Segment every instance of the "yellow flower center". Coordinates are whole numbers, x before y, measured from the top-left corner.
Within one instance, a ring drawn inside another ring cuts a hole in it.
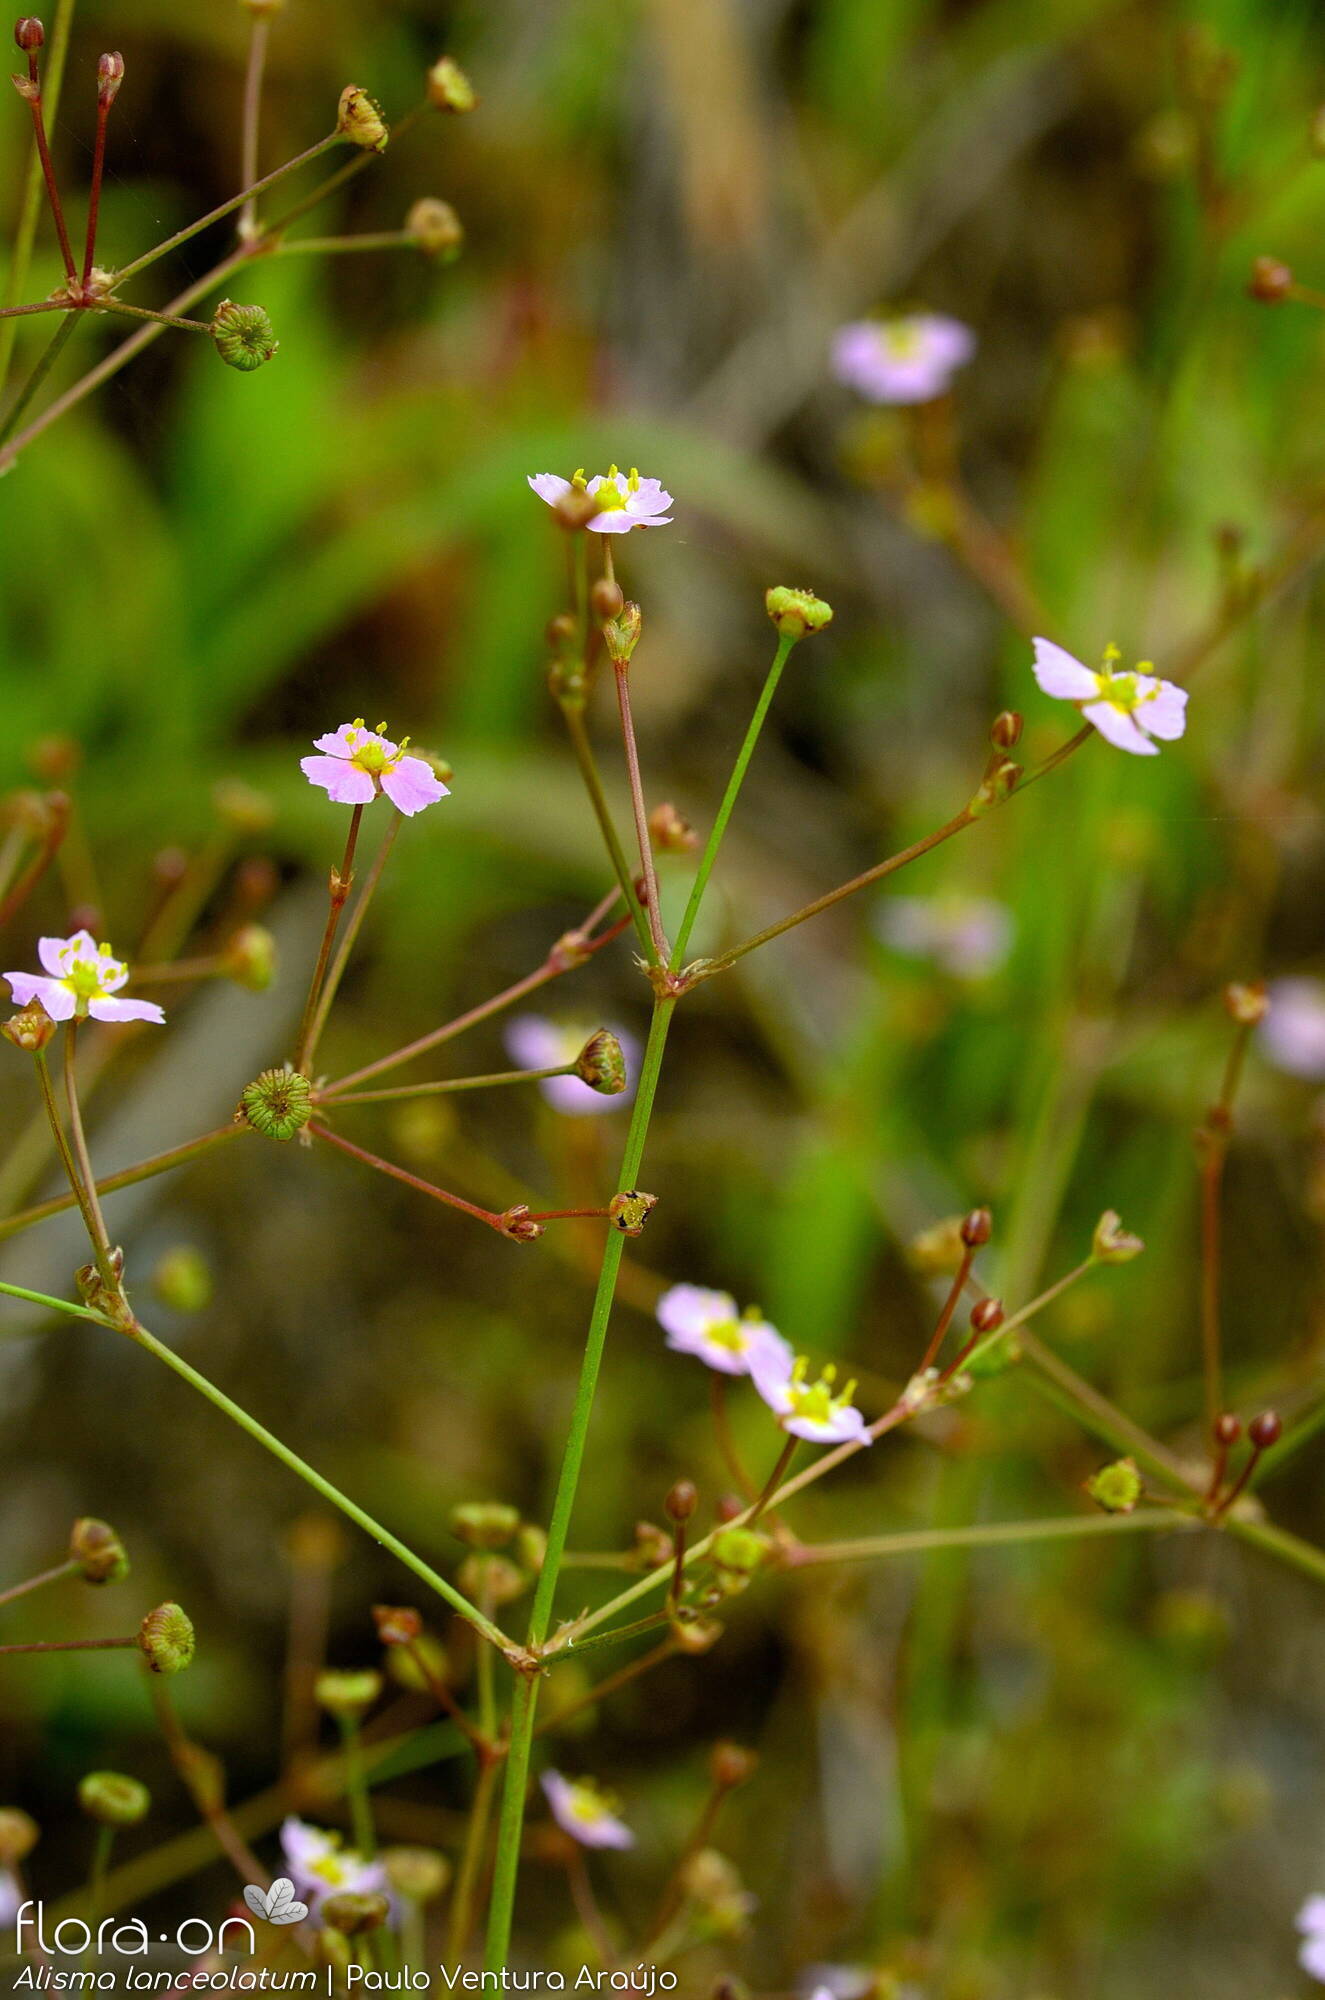
[[[828,1424],[838,1412],[850,1405],[857,1386],[854,1380],[850,1381],[842,1393],[834,1398],[832,1391],[837,1369],[831,1364],[824,1368],[819,1379],[811,1384],[805,1380],[808,1368],[807,1357],[799,1356],[795,1362],[789,1388],[790,1408],[788,1414],[814,1423]]]
[[[734,1319],[712,1322],[706,1330],[707,1339],[715,1346],[734,1353],[743,1353],[748,1344],[748,1335],[740,1322]]]
[[[351,761],[355,766],[376,779],[397,766],[407,749],[409,738],[405,738],[393,753],[389,753],[382,737],[386,727],[386,722],[379,723],[376,732],[367,732],[363,719],[359,718],[354,723],[350,741],[353,746]],[[362,731],[362,739],[356,742],[354,735]]]
[[[881,329],[881,337],[891,357],[898,360],[914,358],[919,352],[922,344],[919,332],[912,322],[904,320],[888,322]]]
[[[1160,690],[1156,687],[1142,692],[1139,687],[1139,678],[1153,676],[1153,661],[1140,661],[1135,671],[1128,673],[1118,673],[1113,670],[1114,664],[1121,656],[1118,647],[1111,645],[1105,649],[1103,670],[1096,676],[1098,697],[1124,714],[1131,715],[1140,705],[1156,699]]]

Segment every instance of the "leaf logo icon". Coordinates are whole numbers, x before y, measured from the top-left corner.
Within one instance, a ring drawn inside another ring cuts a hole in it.
[[[275,1925],[287,1925],[301,1922],[308,1914],[308,1906],[295,1898],[293,1882],[288,1878],[281,1877],[274,1881],[269,1891],[265,1892],[255,1884],[246,1886],[243,1893],[245,1903],[254,1914]]]

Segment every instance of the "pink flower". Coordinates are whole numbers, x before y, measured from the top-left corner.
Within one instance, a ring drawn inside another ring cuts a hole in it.
[[[361,718],[315,740],[316,748],[325,754],[301,759],[301,768],[312,784],[324,788],[334,802],[359,806],[369,804],[381,791],[404,815],[411,816],[448,795],[448,787],[440,782],[425,759],[407,754],[408,737],[398,746],[383,735],[384,724],[369,732]]]
[[[589,1779],[571,1780],[553,1769],[542,1776],[541,1783],[554,1819],[564,1832],[586,1847],[628,1849],[634,1845],[635,1835],[613,1811],[614,1802]]]
[[[870,401],[888,404],[915,404],[933,400],[947,391],[953,373],[970,360],[976,348],[975,336],[967,326],[951,317],[935,314],[918,314],[890,319],[853,322],[838,329],[832,345],[832,367],[838,380]]]
[[[1135,755],[1158,755],[1158,745],[1150,739],[1175,740],[1185,734],[1187,691],[1143,671],[1152,663],[1142,661],[1135,672],[1120,675],[1112,669],[1120,656],[1117,647],[1106,647],[1103,671],[1094,672],[1053,642],[1038,637],[1033,640],[1035,678],[1045,693],[1077,703],[1084,718],[1114,745]]]
[[[782,1367],[789,1374],[794,1358],[788,1343],[755,1310],[741,1316],[731,1295],[685,1283],[672,1286],[659,1301],[656,1314],[667,1335],[666,1344],[671,1350],[695,1356],[720,1373],[736,1376],[750,1373],[758,1357],[770,1367]]]
[[[307,1902],[314,1913],[323,1897],[343,1893],[387,1893],[389,1883],[381,1860],[369,1860],[355,1850],[344,1846],[339,1832],[321,1830],[291,1815],[283,1821],[280,1838],[285,1861],[300,1897]]]
[[[663,511],[672,504],[672,497],[655,478],[642,479],[635,467],[625,476],[613,464],[607,474],[586,479],[583,469],[577,471],[570,481],[550,473],[528,476],[528,485],[551,506],[572,490],[587,493],[600,502],[601,511],[587,522],[589,530],[599,533],[625,533],[637,527],[668,525],[672,517]]]
[[[1325,1896],[1317,1894],[1306,1899],[1295,1920],[1296,1928],[1305,1935],[1299,1950],[1299,1964],[1316,1980],[1325,1983]]]
[[[880,934],[888,945],[905,956],[930,960],[954,979],[975,981],[989,977],[1002,967],[1011,948],[1013,932],[1012,914],[1003,904],[987,898],[962,895],[925,897],[896,895],[887,898],[879,906],[877,921]]]
[[[807,1381],[808,1360],[800,1355],[789,1368],[780,1360],[753,1359],[750,1370],[754,1386],[788,1433],[811,1442],[829,1444],[848,1442],[871,1444],[870,1431],[861,1412],[850,1403],[857,1384],[852,1380],[841,1394],[832,1394],[837,1372],[833,1366],[826,1366],[816,1382]]]
[[[576,1024],[556,1024],[542,1016],[527,1014],[514,1017],[508,1024],[503,1037],[507,1052],[524,1069],[547,1069],[575,1062],[593,1028]],[[629,1081],[625,1091],[608,1095],[593,1089],[576,1075],[543,1079],[538,1086],[547,1101],[560,1111],[572,1115],[590,1115],[619,1109],[629,1105],[634,1095],[634,1078],[640,1051],[636,1038],[618,1027],[613,1030],[625,1057]]]
[[[159,1004],[112,998],[129,980],[128,966],[112,958],[109,944],[98,945],[87,930],[80,930],[67,939],[44,937],[38,940],[38,955],[48,977],[13,972],[4,974],[16,1004],[21,1007],[38,1000],[51,1019],[60,1022],[88,1016],[111,1023],[138,1020],[161,1024],[166,1019]]]
[[[1325,983],[1309,977],[1291,977],[1273,981],[1268,990],[1269,1007],[1257,1031],[1262,1053],[1272,1065],[1292,1075],[1314,1081],[1325,1079]]]

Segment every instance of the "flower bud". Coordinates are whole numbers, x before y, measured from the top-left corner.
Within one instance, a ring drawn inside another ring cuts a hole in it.
[[[710,1779],[716,1789],[730,1790],[747,1782],[753,1777],[760,1761],[756,1752],[729,1741],[723,1741],[715,1745],[710,1756]]]
[[[112,104],[121,86],[125,73],[124,57],[118,52],[103,53],[98,59],[97,74],[99,103],[104,106]]]
[[[381,1860],[391,1887],[402,1899],[418,1904],[424,1904],[434,1900],[444,1892],[451,1878],[451,1863],[445,1855],[433,1849],[420,1846],[397,1846],[383,1850]]]
[[[1006,1317],[1001,1299],[995,1297],[987,1296],[976,1303],[971,1311],[969,1323],[973,1332],[982,1337],[997,1331]]]
[[[648,1216],[657,1205],[659,1197],[635,1189],[613,1194],[608,1206],[609,1217],[613,1226],[624,1235],[634,1237],[642,1235]]]
[[[37,17],[22,17],[15,23],[14,40],[19,49],[28,52],[41,49],[44,45],[45,38],[43,22]]]
[[[85,1581],[96,1584],[122,1581],[129,1575],[130,1566],[125,1549],[114,1529],[104,1521],[86,1516],[76,1521],[72,1529],[69,1547],[69,1559],[78,1564]]]
[[[585,490],[572,486],[553,503],[552,511],[559,524],[568,531],[583,529],[601,511],[597,500]]]
[[[699,1496],[697,1486],[687,1478],[676,1482],[667,1493],[664,1502],[664,1509],[669,1519],[678,1524],[686,1522],[693,1516],[698,1505]]]
[[[662,1529],[653,1523],[645,1521],[636,1522],[634,1533],[634,1559],[637,1567],[647,1572],[671,1564],[674,1558],[673,1539]]]
[[[426,78],[426,90],[429,101],[436,110],[456,114],[464,114],[473,110],[479,101],[468,76],[450,56],[442,56],[429,68]]]
[[[0,1808],[0,1867],[11,1869],[21,1864],[34,1847],[39,1837],[38,1824],[20,1808]]]
[[[97,1771],[85,1776],[78,1785],[78,1802],[83,1811],[101,1824],[116,1828],[134,1825],[141,1821],[150,1809],[151,1797],[146,1787],[133,1777],[107,1771]]]
[[[809,634],[820,631],[832,620],[832,607],[805,589],[779,586],[768,589],[765,595],[766,609],[780,635],[798,640]]]
[[[377,104],[365,90],[357,86],[346,86],[339,99],[336,131],[338,136],[363,149],[381,152],[386,148],[389,138],[389,129]]]
[[[464,242],[464,228],[456,211],[451,204],[437,197],[421,197],[413,203],[405,218],[405,230],[425,255],[449,264],[457,258]]]
[[[968,810],[977,817],[1006,801],[1015,789],[1022,775],[1022,767],[1011,759],[995,757],[975,793],[969,803]]]
[[[317,1675],[314,1685],[314,1696],[319,1705],[330,1714],[344,1720],[357,1720],[380,1698],[383,1684],[382,1675],[375,1669],[355,1670],[325,1670]]]
[[[1145,1250],[1145,1244],[1141,1238],[1125,1230],[1116,1211],[1109,1210],[1102,1215],[1096,1227],[1092,1243],[1092,1255],[1095,1261],[1120,1264],[1131,1261]]]
[[[494,1610],[517,1600],[529,1589],[529,1577],[505,1557],[475,1553],[462,1562],[458,1575],[461,1589],[472,1599],[481,1599]]]
[[[1225,987],[1222,998],[1225,1009],[1234,1021],[1243,1026],[1255,1026],[1265,1018],[1271,1008],[1265,981],[1251,982],[1234,982]]]
[[[1248,1439],[1258,1452],[1269,1448],[1279,1441],[1283,1430],[1282,1420],[1276,1412],[1268,1409],[1252,1419],[1247,1428]]]
[[[978,1208],[969,1212],[960,1225],[961,1242],[968,1248],[977,1248],[986,1245],[990,1240],[992,1233],[992,1214],[988,1208]]]
[[[1220,1447],[1229,1448],[1238,1442],[1242,1434],[1243,1426],[1238,1416],[1230,1412],[1224,1412],[1217,1416],[1212,1427],[1214,1440]]]
[[[270,931],[256,923],[243,926],[232,935],[223,954],[220,968],[223,975],[250,992],[266,992],[273,983],[277,967],[275,939]]]
[[[319,1912],[321,1919],[343,1936],[348,1937],[381,1928],[390,1914],[390,1898],[379,1892],[357,1892],[343,1891],[323,1899]]]
[[[699,839],[694,829],[671,802],[664,802],[655,808],[649,817],[648,823],[650,836],[655,852],[688,853],[698,850]]]
[[[500,1216],[502,1230],[511,1240],[519,1242],[535,1242],[545,1233],[545,1225],[532,1217],[527,1203],[515,1204]]]
[[[200,1252],[192,1246],[180,1245],[166,1252],[159,1260],[152,1274],[152,1285],[157,1298],[171,1310],[188,1313],[200,1311],[209,1303],[213,1295],[213,1280],[210,1266]]]
[[[391,1648],[386,1657],[386,1664],[391,1680],[401,1687],[414,1692],[431,1692],[430,1683],[447,1683],[451,1670],[450,1661],[443,1643],[434,1633],[424,1630],[408,1649],[398,1645]]]
[[[627,601],[618,615],[604,623],[603,634],[606,649],[615,667],[628,665],[641,636],[642,626],[642,613],[638,604]]]
[[[424,1627],[421,1615],[415,1608],[375,1605],[371,1610],[379,1639],[384,1646],[391,1647],[407,1645],[418,1639]]]
[[[243,372],[252,372],[271,359],[279,347],[268,314],[259,306],[245,305],[226,299],[218,303],[210,327],[211,335],[218,354],[227,365]]]
[[[604,1095],[618,1095],[627,1088],[627,1076],[624,1056],[618,1039],[609,1031],[600,1028],[586,1043],[576,1061],[575,1070],[578,1077],[593,1090]]]
[[[1263,303],[1279,303],[1289,296],[1295,281],[1291,267],[1270,256],[1259,256],[1254,261],[1247,289],[1249,297]]]
[[[267,1069],[245,1088],[235,1115],[235,1122],[245,1122],[264,1136],[283,1142],[291,1141],[308,1123],[312,1115],[312,1087],[308,1078],[287,1067]]]
[[[27,1053],[37,1053],[47,1046],[56,1033],[57,1025],[47,1014],[39,1001],[35,999],[0,1026],[0,1034],[17,1048]]]
[[[449,1524],[451,1533],[474,1549],[493,1550],[508,1546],[520,1526],[519,1510],[508,1503],[489,1502],[460,1503],[452,1509]]]
[[[621,587],[614,578],[603,576],[594,580],[590,590],[590,602],[595,617],[602,623],[615,618],[624,610],[625,600]]]
[[[195,1634],[192,1622],[177,1603],[167,1602],[157,1607],[145,1617],[139,1629],[138,1643],[152,1672],[173,1675],[188,1667],[194,1657]]]
[[[1102,1468],[1084,1482],[1084,1489],[1106,1513],[1125,1514],[1134,1511],[1143,1494],[1143,1480],[1135,1461],[1128,1456]]]
[[[1023,729],[1023,718],[1018,712],[1004,711],[997,716],[990,730],[990,741],[994,748],[1005,751],[1015,748],[1021,737]]]

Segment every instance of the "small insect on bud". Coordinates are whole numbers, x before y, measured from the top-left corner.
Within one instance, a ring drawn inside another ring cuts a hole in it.
[[[18,1808],[0,1808],[0,1867],[13,1868],[21,1864],[36,1844],[40,1836],[39,1826],[27,1813]]]
[[[1216,1444],[1226,1449],[1237,1443],[1242,1434],[1243,1426],[1237,1415],[1230,1412],[1224,1412],[1217,1416],[1212,1427],[1214,1440]]]
[[[1259,302],[1270,304],[1283,302],[1291,293],[1294,283],[1292,268],[1272,257],[1260,256],[1255,259],[1247,286],[1248,295]]]
[[[663,802],[652,811],[648,822],[650,835],[655,851],[678,853],[695,852],[699,845],[698,835],[690,824],[671,802]]]
[[[474,1554],[467,1558],[460,1566],[459,1577],[460,1586],[471,1598],[478,1599],[493,1609],[498,1609],[519,1599],[529,1588],[529,1577],[504,1556]]]
[[[338,136],[363,149],[380,152],[386,148],[389,138],[389,129],[377,104],[363,88],[350,85],[343,90],[339,99],[336,131]]]
[[[988,1208],[978,1208],[969,1212],[960,1224],[960,1234],[962,1242],[967,1248],[981,1247],[989,1242],[992,1234],[992,1214]]]
[[[1283,1430],[1282,1420],[1276,1412],[1268,1410],[1259,1414],[1250,1421],[1247,1431],[1248,1439],[1258,1452],[1268,1449],[1278,1442]]]
[[[87,1774],[79,1783],[77,1796],[80,1807],[89,1816],[103,1825],[116,1828],[135,1825],[145,1817],[151,1806],[151,1795],[144,1785],[132,1777],[110,1771],[98,1771]]]
[[[264,1136],[283,1142],[293,1140],[308,1123],[312,1113],[312,1087],[308,1078],[288,1067],[267,1069],[245,1088],[235,1115],[235,1122],[246,1123]]]
[[[997,716],[990,730],[990,741],[994,748],[1005,751],[1015,748],[1021,737],[1023,730],[1023,718],[1018,712],[1004,711]]]
[[[638,604],[627,601],[618,615],[605,623],[603,627],[604,643],[614,666],[625,666],[629,663],[642,633],[642,613]]]
[[[46,1013],[40,1002],[35,1000],[0,1026],[0,1034],[17,1048],[27,1053],[38,1053],[47,1046],[56,1033],[57,1025]]]
[[[380,1928],[386,1921],[390,1912],[390,1898],[379,1892],[357,1892],[343,1891],[323,1899],[319,1912],[321,1919],[343,1936],[353,1936]]]
[[[240,304],[227,299],[219,302],[209,329],[217,352],[225,364],[242,372],[252,372],[271,359],[279,347],[268,315],[262,307]]]
[[[1142,1475],[1133,1459],[1126,1457],[1102,1468],[1084,1482],[1084,1490],[1106,1513],[1125,1514],[1134,1511],[1142,1496],[1143,1490]]]
[[[472,1548],[483,1550],[492,1550],[505,1547],[512,1541],[520,1525],[519,1509],[506,1503],[492,1502],[471,1502],[458,1504],[451,1511],[449,1524],[452,1534]]]
[[[724,1741],[715,1745],[710,1756],[710,1777],[715,1788],[729,1790],[748,1782],[753,1776],[760,1762],[757,1753],[732,1742]]]
[[[397,1846],[383,1850],[381,1858],[390,1886],[403,1900],[418,1904],[426,1904],[440,1896],[448,1886],[452,1873],[451,1864],[445,1855],[433,1849],[419,1846]]]
[[[1003,1323],[1005,1316],[1003,1304],[1000,1299],[987,1296],[976,1303],[971,1311],[969,1323],[973,1332],[980,1336],[985,1336],[996,1331]]]
[[[833,608],[808,590],[778,585],[767,590],[765,596],[766,609],[780,635],[797,640],[823,629],[833,618]]]
[[[275,939],[270,931],[256,923],[240,927],[230,939],[222,958],[221,969],[224,976],[251,992],[266,992],[275,979],[277,963]]]
[[[1117,1211],[1108,1210],[1102,1215],[1096,1227],[1092,1242],[1092,1255],[1095,1261],[1120,1264],[1131,1261],[1144,1252],[1145,1244],[1140,1237],[1124,1229]]]
[[[613,1226],[623,1235],[634,1237],[642,1235],[648,1217],[657,1205],[659,1197],[635,1189],[614,1194],[608,1206],[609,1217]]]
[[[315,1699],[324,1710],[340,1719],[351,1720],[359,1718],[380,1698],[383,1685],[382,1675],[373,1668],[351,1671],[327,1670],[318,1674],[314,1686]]]
[[[446,263],[454,261],[463,247],[465,231],[459,216],[450,203],[435,197],[421,197],[409,208],[405,223],[406,232],[426,255]]]
[[[181,1607],[172,1601],[157,1607],[144,1618],[138,1632],[138,1642],[151,1671],[171,1676],[187,1668],[193,1660],[196,1642],[193,1624]]]
[[[687,1521],[693,1516],[698,1504],[698,1490],[694,1483],[686,1478],[675,1483],[664,1498],[664,1510],[672,1521],[679,1524]]]
[[[1245,1026],[1254,1026],[1263,1021],[1271,1008],[1265,982],[1234,982],[1225,987],[1222,998],[1225,1010],[1236,1023]]]
[[[601,623],[619,617],[624,608],[625,602],[624,594],[616,579],[605,577],[596,578],[590,589],[590,600],[594,615]]]
[[[98,97],[100,104],[107,106],[113,102],[124,79],[125,65],[123,56],[118,52],[103,53],[99,58],[97,67]]]
[[[39,50],[44,46],[45,36],[43,23],[38,17],[22,17],[16,21],[14,32],[14,40],[19,49],[28,52]]]
[[[456,114],[466,114],[475,108],[479,100],[467,75],[451,57],[443,56],[436,61],[427,72],[426,83],[427,96],[432,106],[440,111]]]
[[[423,1622],[420,1613],[412,1607],[376,1605],[371,1609],[380,1642],[387,1647],[407,1645],[418,1639],[423,1630]]]
[[[71,1534],[68,1559],[78,1565],[85,1580],[98,1585],[122,1580],[128,1576],[130,1567],[126,1551],[115,1530],[107,1522],[88,1517],[75,1521]]]
[[[575,1068],[576,1075],[593,1090],[603,1095],[618,1095],[627,1088],[627,1076],[624,1054],[616,1036],[606,1029],[600,1029],[591,1036],[577,1058]]]
[[[214,1288],[211,1268],[201,1253],[194,1246],[180,1245],[166,1252],[158,1261],[152,1275],[153,1289],[158,1299],[171,1310],[188,1313],[200,1311],[211,1301]]]

